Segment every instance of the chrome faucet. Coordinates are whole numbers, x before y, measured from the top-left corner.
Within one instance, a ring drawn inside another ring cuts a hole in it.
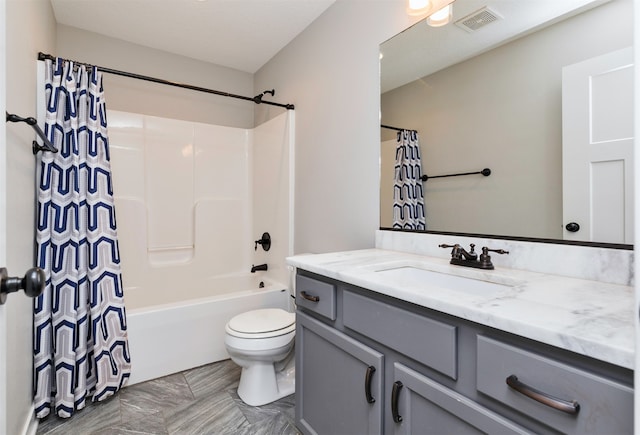
[[[489,252],[495,252],[499,254],[509,254],[509,252],[502,249],[490,249],[487,247],[482,247],[482,254],[478,257],[474,250],[475,248],[475,244],[470,244],[470,251],[468,252],[459,244],[450,245],[448,244],[439,244],[439,248],[452,248],[450,264],[458,265],[482,269],[490,270],[494,269]]]

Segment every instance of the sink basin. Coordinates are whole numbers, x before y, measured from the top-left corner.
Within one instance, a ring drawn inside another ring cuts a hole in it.
[[[476,295],[481,295],[486,296],[511,289],[514,286],[505,284],[470,278],[409,266],[404,266],[378,270],[375,272],[387,278],[393,279],[397,285],[433,287]]]

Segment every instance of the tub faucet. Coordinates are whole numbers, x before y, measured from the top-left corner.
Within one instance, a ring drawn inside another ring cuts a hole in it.
[[[268,265],[266,264],[263,264],[259,265],[252,265],[251,272],[251,273],[255,273],[257,271],[267,271],[268,269]]]

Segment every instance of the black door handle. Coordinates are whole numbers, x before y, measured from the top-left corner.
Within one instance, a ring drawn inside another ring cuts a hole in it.
[[[578,402],[574,400],[571,401],[558,398],[550,395],[525,384],[519,381],[516,375],[511,375],[506,378],[506,382],[512,389],[540,403],[566,413],[574,415],[578,413],[580,409],[580,406]]]
[[[46,278],[45,272],[39,268],[33,268],[29,269],[23,278],[15,277],[8,277],[6,268],[0,268],[0,304],[4,304],[7,298],[7,294],[23,289],[26,295],[30,297],[37,297],[44,291]]]
[[[369,366],[366,371],[365,376],[365,396],[368,403],[375,403],[375,398],[372,396],[371,391],[371,386],[373,374],[375,373],[376,369],[374,366]]]
[[[398,407],[398,403],[399,395],[400,391],[403,386],[402,382],[396,381],[393,385],[391,399],[391,408],[393,419],[395,423],[400,423],[403,419],[399,414]]]
[[[571,223],[566,224],[565,229],[570,232],[576,232],[580,230],[580,226],[578,223],[574,222],[569,222]]]
[[[311,295],[305,292],[306,291],[301,291],[300,293],[303,298],[312,302],[319,302],[320,300],[321,299],[317,296]]]

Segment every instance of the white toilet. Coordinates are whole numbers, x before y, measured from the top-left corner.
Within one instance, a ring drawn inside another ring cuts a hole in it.
[[[295,331],[295,314],[281,309],[270,308],[250,311],[235,316],[226,324],[225,346],[232,360],[242,368],[241,376],[238,389],[238,395],[247,404],[253,406],[260,406],[274,401],[293,393],[295,389],[294,345]]]

